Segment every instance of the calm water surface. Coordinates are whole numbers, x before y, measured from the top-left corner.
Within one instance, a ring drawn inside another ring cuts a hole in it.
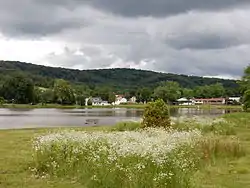
[[[28,128],[51,127],[68,127],[102,125],[113,125],[118,122],[125,121],[137,121],[141,119],[143,113],[143,109],[127,109],[123,108],[107,109],[103,108],[101,109],[72,109],[68,110],[64,109],[0,109],[0,129],[9,129]],[[196,115],[201,116],[216,116],[228,113],[240,111],[239,109],[232,110],[214,109],[201,109],[183,108],[178,109],[171,109],[171,116],[192,116]]]

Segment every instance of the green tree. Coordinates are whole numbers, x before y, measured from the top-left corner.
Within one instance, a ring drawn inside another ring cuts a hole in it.
[[[66,81],[62,79],[58,79],[56,80],[55,81],[54,88],[54,92],[56,100],[61,104],[74,104],[75,102],[75,98],[73,90],[70,84]]]
[[[183,89],[182,90],[182,97],[186,97],[186,98],[190,99],[194,97],[194,91],[191,89],[185,88]]]
[[[84,106],[85,104],[86,97],[87,99],[90,95],[91,91],[89,87],[85,85],[76,85],[78,86],[74,86],[74,92],[76,96],[76,100],[77,104],[82,105],[80,106]]]
[[[77,104],[81,106],[85,106],[85,99],[87,98],[86,95],[80,94],[82,95],[76,95],[76,100]]]
[[[42,103],[45,104],[49,103],[53,103],[54,101],[55,96],[53,90],[51,89],[47,89],[42,91],[41,90],[40,98]]]
[[[240,86],[239,91],[240,89],[241,94],[244,94],[249,88],[250,90],[250,66],[247,66],[244,70],[244,74],[241,79],[242,80],[238,81],[238,83]]]
[[[178,83],[177,82],[169,81],[162,84],[162,85],[158,87],[154,90],[154,94],[155,98],[162,99],[166,102],[169,103],[171,103],[175,101],[179,98],[180,98],[181,94],[181,89]]]
[[[92,106],[93,102],[92,104],[92,97],[90,97],[87,102],[88,107],[89,106]]]
[[[140,102],[147,102],[151,100],[152,94],[152,90],[151,90],[148,88],[145,87],[143,88],[138,89],[137,93],[136,91],[136,97],[139,101]]]
[[[23,75],[17,75],[8,79],[3,83],[2,90],[2,95],[6,100],[10,101],[14,100],[16,102],[14,103],[26,104],[34,102],[34,86],[32,81],[28,78]]]
[[[109,100],[109,96],[112,91],[112,89],[108,87],[98,87],[93,91],[92,95],[95,97],[99,97],[103,99],[101,100],[107,101]]]
[[[108,101],[111,105],[114,101],[115,103],[116,98],[115,94],[111,92],[110,91]]]
[[[0,105],[3,105],[5,101],[3,97],[0,97]]]
[[[209,86],[207,85],[203,86],[199,86],[195,87],[194,92],[194,96],[197,98],[211,98],[212,96],[212,92]]]
[[[244,111],[247,111],[250,107],[250,89],[249,89],[245,91],[243,97],[243,107]]]
[[[211,97],[217,98],[215,97],[221,97],[225,96],[225,89],[221,83],[215,83],[217,84],[213,84],[209,86],[209,89],[211,93]]]
[[[244,111],[247,111],[250,106],[250,66],[249,66],[245,68],[243,77],[242,78],[239,82],[240,86],[240,90],[243,95],[243,107]]]

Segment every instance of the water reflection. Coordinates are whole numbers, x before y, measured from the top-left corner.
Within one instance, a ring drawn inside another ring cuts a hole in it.
[[[138,121],[142,118],[143,110],[141,109],[126,109],[122,108],[112,109],[103,109],[74,109],[70,110],[66,109],[0,109],[0,129],[25,128],[41,127],[76,126],[104,125],[112,125],[118,122],[123,121]],[[194,116],[192,115],[201,116],[215,116],[228,113],[240,111],[240,109],[231,109],[227,110],[223,109],[206,109],[184,108],[176,109],[178,108],[170,110],[171,115],[176,117],[181,116]]]
[[[207,109],[189,108],[173,108],[175,109],[171,109],[171,115],[176,117],[183,116],[216,116],[230,113],[239,112],[242,110],[240,109]]]

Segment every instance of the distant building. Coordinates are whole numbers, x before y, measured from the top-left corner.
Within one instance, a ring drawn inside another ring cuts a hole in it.
[[[109,101],[102,101],[100,105],[103,106],[107,106],[112,105],[107,102]]]
[[[132,103],[136,103],[137,98],[134,96],[130,98],[129,102]]]
[[[128,100],[127,99],[122,96],[124,95],[116,95],[116,99],[114,103],[115,105],[119,105],[123,103],[128,103]]]
[[[102,99],[99,97],[95,97],[91,99],[92,101],[92,105],[95,106],[100,106],[102,102]]]
[[[228,100],[239,102],[240,102],[241,97],[229,97]]]
[[[241,104],[241,97],[229,97],[228,99],[227,97],[227,102],[226,103],[230,105],[237,105]]]
[[[109,101],[104,101],[100,98],[102,97],[95,97],[91,98],[87,98],[86,97],[85,102],[86,107],[88,105],[88,101],[91,100],[92,106],[104,106],[111,105],[107,102]]]
[[[180,105],[194,105],[195,103],[195,101],[193,99],[181,98],[177,100],[177,104]]]
[[[226,99],[224,98],[203,98],[199,99],[194,99],[195,106],[196,105],[222,105],[226,104]]]

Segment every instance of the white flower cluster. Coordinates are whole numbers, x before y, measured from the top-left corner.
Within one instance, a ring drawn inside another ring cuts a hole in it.
[[[103,145],[99,149],[99,151],[105,151],[109,150],[108,154],[109,153],[124,157],[131,155],[135,155],[143,157],[147,157],[149,156],[156,160],[158,160],[163,156],[175,149],[184,144],[192,144],[194,140],[201,136],[200,132],[195,130],[187,132],[180,132],[173,130],[167,131],[163,129],[158,129],[151,128],[137,131],[111,132],[84,132],[76,131],[64,132],[46,135],[38,138],[35,143],[35,149],[38,151],[47,150],[51,146],[55,144],[63,146],[72,145],[72,143],[75,147],[73,151],[74,154],[81,153],[81,149],[92,144],[93,143]]]
[[[164,179],[164,181],[169,181],[174,174],[176,169],[181,169],[182,172],[186,173],[195,166],[193,157],[188,155],[192,155],[197,140],[201,138],[201,133],[198,131],[187,131],[179,132],[175,130],[166,130],[158,128],[150,128],[135,131],[113,132],[90,132],[72,131],[50,134],[43,136],[37,138],[34,144],[37,159],[40,165],[46,163],[47,167],[55,170],[60,169],[60,165],[68,165],[67,169],[75,164],[79,164],[84,161],[98,169],[102,170],[106,168],[110,172],[123,171],[127,176],[128,180],[132,180],[139,172],[149,171],[153,174],[152,181],[157,181],[158,183]],[[95,173],[91,178],[93,181],[99,178]],[[141,174],[146,176],[148,173]]]

